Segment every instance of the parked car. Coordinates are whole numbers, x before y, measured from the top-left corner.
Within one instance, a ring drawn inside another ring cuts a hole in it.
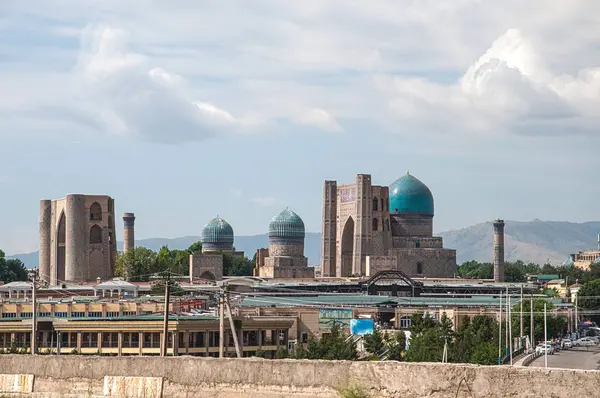
[[[575,345],[577,346],[581,346],[585,347],[594,346],[596,343],[591,339],[587,337],[585,337],[578,340],[576,340]]]
[[[569,339],[563,339],[561,342],[561,344],[564,349],[568,349],[573,347],[573,342]]]
[[[552,355],[555,353],[554,347],[549,343],[541,343],[543,344],[538,344],[536,347],[536,353],[539,354],[547,354],[545,353]]]

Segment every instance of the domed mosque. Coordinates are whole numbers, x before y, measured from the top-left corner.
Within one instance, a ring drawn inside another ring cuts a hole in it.
[[[337,185],[337,181],[325,180],[323,198],[322,243],[322,257],[321,268],[322,276],[369,276],[383,270],[399,270],[411,276],[430,277],[453,277],[456,271],[456,250],[443,248],[442,237],[433,237],[434,199],[431,190],[417,178],[408,172],[388,186],[372,185],[371,175],[359,173],[354,184]]]
[[[305,227],[302,219],[293,211],[288,208],[286,208],[272,218],[269,224],[269,249],[264,248],[257,251],[256,269],[254,271],[255,276],[270,278],[314,278],[314,268],[308,266],[308,261],[304,254]]]
[[[200,280],[221,280],[223,276],[224,253],[229,253],[235,256],[244,256],[244,252],[234,252],[234,232],[232,226],[225,220],[217,216],[206,224],[203,229],[201,235],[202,251],[190,255],[190,282],[197,282]]]

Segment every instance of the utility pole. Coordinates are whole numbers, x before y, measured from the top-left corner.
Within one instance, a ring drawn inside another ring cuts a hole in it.
[[[578,312],[578,293],[575,298],[575,332],[578,333],[578,325],[579,321]],[[575,335],[578,336],[578,335],[579,334]]]
[[[534,305],[533,300],[533,295],[531,292],[530,299],[530,346],[531,350],[533,350],[535,345],[534,338],[534,326],[533,309]]]
[[[229,319],[232,336],[233,338],[236,351],[236,354],[238,358],[242,358],[242,356],[237,335],[237,331],[233,320],[229,301],[229,297],[227,293],[225,296],[225,305],[227,310],[227,314]]]
[[[547,354],[548,356],[547,336],[547,314],[546,303],[544,303],[544,348],[545,364],[545,368],[549,367],[548,366],[548,359]]]
[[[170,296],[171,274],[169,270],[167,270],[163,279],[165,286],[165,297],[164,310],[163,331],[161,352],[161,356],[167,356],[168,338],[168,332],[169,312]]]
[[[31,279],[32,285],[32,317],[31,342],[31,354],[33,355],[37,354],[37,303],[36,290],[37,276],[37,270],[32,270],[29,275]]]
[[[523,285],[521,284],[520,304],[520,332],[521,342],[524,335],[524,326],[523,307]]]
[[[225,339],[224,332],[224,296],[223,298],[224,289],[222,289],[219,295],[219,351],[219,358],[224,358],[224,343]]]
[[[502,291],[500,291],[499,316],[500,314],[499,323],[498,346],[498,365],[502,365],[502,327],[502,308],[503,302],[502,295]]]
[[[505,358],[509,356],[509,325],[510,321],[509,316],[509,304],[510,300],[509,295],[509,290],[507,285],[506,292],[506,315],[505,320],[506,318],[505,329],[505,354],[506,354]]]

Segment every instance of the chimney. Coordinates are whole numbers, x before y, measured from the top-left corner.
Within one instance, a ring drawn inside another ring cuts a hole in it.
[[[493,247],[494,282],[504,282],[504,228],[505,224],[504,220],[497,219],[493,223],[494,228]]]
[[[124,213],[123,222],[124,220],[124,241],[123,252],[125,253],[134,248],[135,247],[134,230],[134,226],[135,218],[134,213]]]

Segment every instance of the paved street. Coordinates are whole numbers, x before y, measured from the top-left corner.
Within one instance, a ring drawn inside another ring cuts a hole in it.
[[[600,370],[600,348],[596,346],[597,347],[582,347],[559,351],[553,355],[548,355],[548,367],[570,369],[596,370]],[[533,361],[529,366],[532,367],[544,367],[544,356],[542,356]]]

